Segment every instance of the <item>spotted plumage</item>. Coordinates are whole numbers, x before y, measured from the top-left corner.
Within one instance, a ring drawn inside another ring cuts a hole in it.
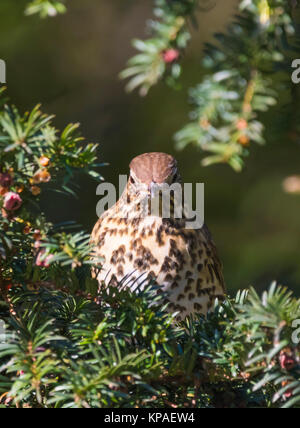
[[[142,201],[148,198],[154,185],[169,184],[180,182],[180,177],[177,168],[177,162],[172,156],[161,153],[149,153],[137,157],[130,163],[130,175],[127,186],[122,196],[115,206],[104,213],[96,224],[92,234],[92,241],[95,245],[97,257],[103,258],[103,265],[97,277],[99,283],[118,285],[121,280],[123,286],[134,287],[142,283],[148,278],[154,278],[161,289],[167,292],[170,310],[179,313],[178,318],[182,319],[189,314],[194,312],[206,314],[213,304],[216,297],[223,298],[225,290],[221,264],[218,257],[216,249],[208,229],[205,225],[200,229],[189,229],[185,227],[186,219],[164,218],[160,215],[152,215],[140,216]]]

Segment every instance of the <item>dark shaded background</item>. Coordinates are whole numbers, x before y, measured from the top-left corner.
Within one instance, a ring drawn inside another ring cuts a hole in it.
[[[69,122],[80,121],[84,135],[90,140],[101,143],[101,161],[109,162],[111,166],[103,168],[102,173],[107,180],[117,183],[119,173],[127,173],[129,162],[133,156],[148,151],[166,151],[175,155],[180,163],[182,175],[186,182],[206,182],[206,221],[212,231],[224,264],[226,280],[230,291],[254,285],[258,288],[266,288],[272,280],[276,279],[300,292],[300,249],[299,228],[300,196],[285,194],[282,188],[282,181],[286,176],[300,172],[300,147],[296,143],[274,138],[264,147],[252,147],[250,157],[243,172],[238,175],[227,166],[200,167],[201,153],[193,146],[182,152],[174,152],[173,134],[187,122],[190,108],[187,102],[187,89],[201,81],[201,61],[203,42],[209,40],[214,31],[220,31],[231,20],[237,0],[218,1],[214,10],[199,13],[199,29],[193,30],[194,38],[184,59],[184,70],[182,80],[182,91],[174,91],[161,83],[151,91],[147,98],[142,99],[136,94],[126,95],[123,82],[118,81],[118,74],[123,68],[128,58],[134,53],[130,43],[132,37],[145,37],[145,21],[151,17],[151,0],[69,0],[67,15],[41,21],[38,17],[23,17],[26,0],[0,0],[0,58],[6,59],[9,95],[15,104],[23,111],[42,101],[44,112],[57,114],[55,123],[60,129]],[[50,218],[56,222],[70,219],[77,220],[90,231],[96,219],[95,208],[97,200],[94,182],[85,179],[80,182],[82,190],[78,201],[61,196],[44,195],[43,204]],[[272,126],[280,116],[280,108],[271,115],[268,126]]]

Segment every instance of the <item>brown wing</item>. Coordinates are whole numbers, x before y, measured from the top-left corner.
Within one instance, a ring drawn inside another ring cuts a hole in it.
[[[206,244],[205,244],[209,261],[209,262],[211,269],[212,267],[213,273],[217,279],[225,295],[226,291],[226,287],[223,272],[223,266],[221,261],[220,260],[216,246],[214,242],[211,234],[207,226],[204,223],[204,225],[200,231],[200,232],[205,239]]]

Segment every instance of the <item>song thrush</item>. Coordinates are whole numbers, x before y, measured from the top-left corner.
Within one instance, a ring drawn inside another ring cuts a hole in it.
[[[92,241],[95,245],[97,257],[101,257],[103,261],[102,269],[97,274],[99,283],[127,286],[133,288],[147,278],[154,278],[156,282],[168,296],[170,310],[178,313],[178,319],[182,319],[193,312],[204,314],[212,307],[215,298],[223,299],[225,288],[221,264],[218,257],[215,245],[208,229],[205,225],[199,229],[186,229],[186,218],[176,219],[172,215],[168,218],[164,218],[160,215],[140,215],[140,210],[142,203],[146,198],[150,199],[153,186],[165,183],[171,184],[181,182],[176,160],[171,156],[163,153],[147,153],[137,157],[130,163],[130,176],[125,191],[117,203],[103,214],[96,224],[92,233]]]

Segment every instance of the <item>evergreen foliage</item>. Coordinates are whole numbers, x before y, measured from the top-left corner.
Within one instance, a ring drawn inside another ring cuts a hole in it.
[[[186,47],[191,35],[188,29],[188,19],[193,13],[198,2],[197,0],[176,0],[172,1],[164,0],[155,0],[154,14],[158,20],[150,20],[149,25],[152,37],[145,41],[137,39],[133,41],[133,45],[140,53],[132,58],[128,64],[128,68],[121,73],[121,78],[131,78],[126,90],[131,91],[140,86],[140,95],[146,95],[149,89],[154,85],[166,74],[168,82],[173,84],[180,75],[181,69],[179,62],[180,54]]]
[[[0,290],[5,296],[7,289],[17,284],[31,286],[41,282],[57,285],[63,282],[65,287],[69,285],[73,289],[76,278],[75,271],[85,265],[90,265],[89,257],[91,252],[89,237],[82,232],[70,233],[71,224],[55,226],[46,220],[44,214],[40,212],[39,201],[42,192],[52,190],[74,194],[72,180],[77,173],[85,173],[100,181],[101,177],[97,169],[97,144],[85,143],[78,130],[79,124],[69,124],[60,134],[51,123],[53,116],[43,114],[38,105],[30,112],[21,115],[16,108],[5,104],[0,114],[0,207],[1,211],[0,224]],[[49,268],[46,276],[44,272],[45,268]]]
[[[50,291],[44,288],[34,293],[24,289],[15,289],[10,292],[6,305],[2,309],[2,316],[6,323],[6,342],[0,345],[1,376],[0,381],[1,401],[3,406],[16,407],[70,408],[147,407],[187,407],[208,408],[231,407],[235,408],[254,407],[298,407],[300,400],[299,344],[293,344],[291,322],[300,317],[299,302],[285,289],[274,284],[260,299],[255,291],[238,293],[235,300],[228,300],[220,306],[217,302],[214,310],[207,319],[189,319],[177,325],[163,307],[163,296],[157,296],[155,286],[149,283],[143,291],[131,292],[121,287],[100,290],[96,300],[58,291]]]
[[[0,378],[1,404],[5,407],[81,408],[96,407],[282,407],[297,406],[300,399],[299,368],[299,344],[293,342],[293,322],[300,317],[299,302],[287,290],[275,285],[260,299],[254,291],[239,293],[235,300],[228,299],[221,306],[217,301],[214,311],[205,319],[191,318],[179,324],[175,322],[175,315],[168,314],[163,295],[158,294],[155,284],[144,284],[146,288],[131,292],[123,286],[98,289],[97,282],[92,278],[89,239],[83,232],[71,234],[64,225],[58,228],[49,223],[37,208],[39,193],[32,188],[42,189],[56,180],[69,190],[68,184],[74,173],[80,170],[91,172],[95,157],[96,145],[82,145],[74,126],[70,125],[60,134],[51,126],[51,117],[42,114],[37,107],[22,117],[16,109],[5,105],[0,115],[1,133],[1,203],[2,207],[0,287],[1,293],[0,319],[5,322],[6,334],[0,346]]]
[[[254,142],[260,144],[265,142],[264,113],[276,104],[279,94],[291,86],[291,55],[296,46],[295,27],[292,20],[292,8],[297,5],[284,0],[240,0],[238,15],[225,33],[215,34],[215,44],[207,44],[203,61],[203,67],[206,73],[202,81],[197,87],[190,90],[190,97],[193,108],[190,123],[175,135],[176,146],[181,149],[188,144],[193,144],[211,155],[203,159],[203,165],[210,165],[216,163],[227,163],[236,171],[241,171],[250,146]],[[174,84],[174,80],[179,78],[181,70],[180,60],[191,36],[188,30],[188,20],[194,20],[194,13],[202,2],[193,0],[180,1],[156,0],[154,12],[158,20],[149,22],[153,37],[145,41],[135,39],[134,46],[141,52],[129,61],[128,67],[120,76],[124,78],[131,78],[126,89],[131,90],[140,87],[142,96],[164,76],[168,83]]]
[[[53,0],[32,0],[27,6],[25,12],[26,15],[31,15],[38,14],[43,18],[56,16],[57,14],[61,14],[66,12],[65,0],[59,0],[61,1]]]
[[[195,317],[180,323],[175,323],[175,316],[168,313],[163,293],[158,295],[155,283],[145,284],[134,292],[127,290],[122,283],[117,287],[99,287],[91,274],[90,246],[88,235],[70,230],[71,224],[53,226],[39,208],[39,194],[54,185],[60,191],[73,193],[72,178],[79,172],[87,173],[98,180],[97,145],[85,143],[78,130],[78,125],[69,125],[60,133],[53,127],[52,116],[42,114],[39,106],[23,115],[14,106],[9,106],[1,88],[0,104],[0,328],[6,330],[0,332],[0,406],[15,408],[195,407],[202,408],[239,407],[300,407],[300,358],[299,337],[300,301],[285,288],[274,284],[260,297],[254,290],[239,292],[234,300],[228,297],[221,305],[218,301],[207,318]],[[276,93],[269,82],[275,67],[285,65],[286,58],[281,45],[293,31],[287,3],[279,0],[249,0],[241,2],[243,16],[238,18],[228,34],[218,36],[219,47],[210,46],[205,61],[210,70],[203,82],[191,93],[196,107],[192,123],[177,135],[180,145],[195,142],[214,154],[205,164],[227,160],[236,170],[240,170],[246,149],[239,138],[262,142],[262,126],[257,115],[275,103]],[[155,12],[160,21],[150,23],[155,37],[149,41],[135,43],[142,53],[134,59],[124,77],[135,76],[130,88],[141,86],[143,94],[167,72],[171,84],[179,74],[179,53],[184,49],[190,36],[187,24],[198,3],[194,0],[156,0]],[[49,7],[60,3],[41,1],[31,2],[31,13],[49,14]],[[259,44],[253,44],[254,34]],[[152,75],[153,60],[156,64]]]

